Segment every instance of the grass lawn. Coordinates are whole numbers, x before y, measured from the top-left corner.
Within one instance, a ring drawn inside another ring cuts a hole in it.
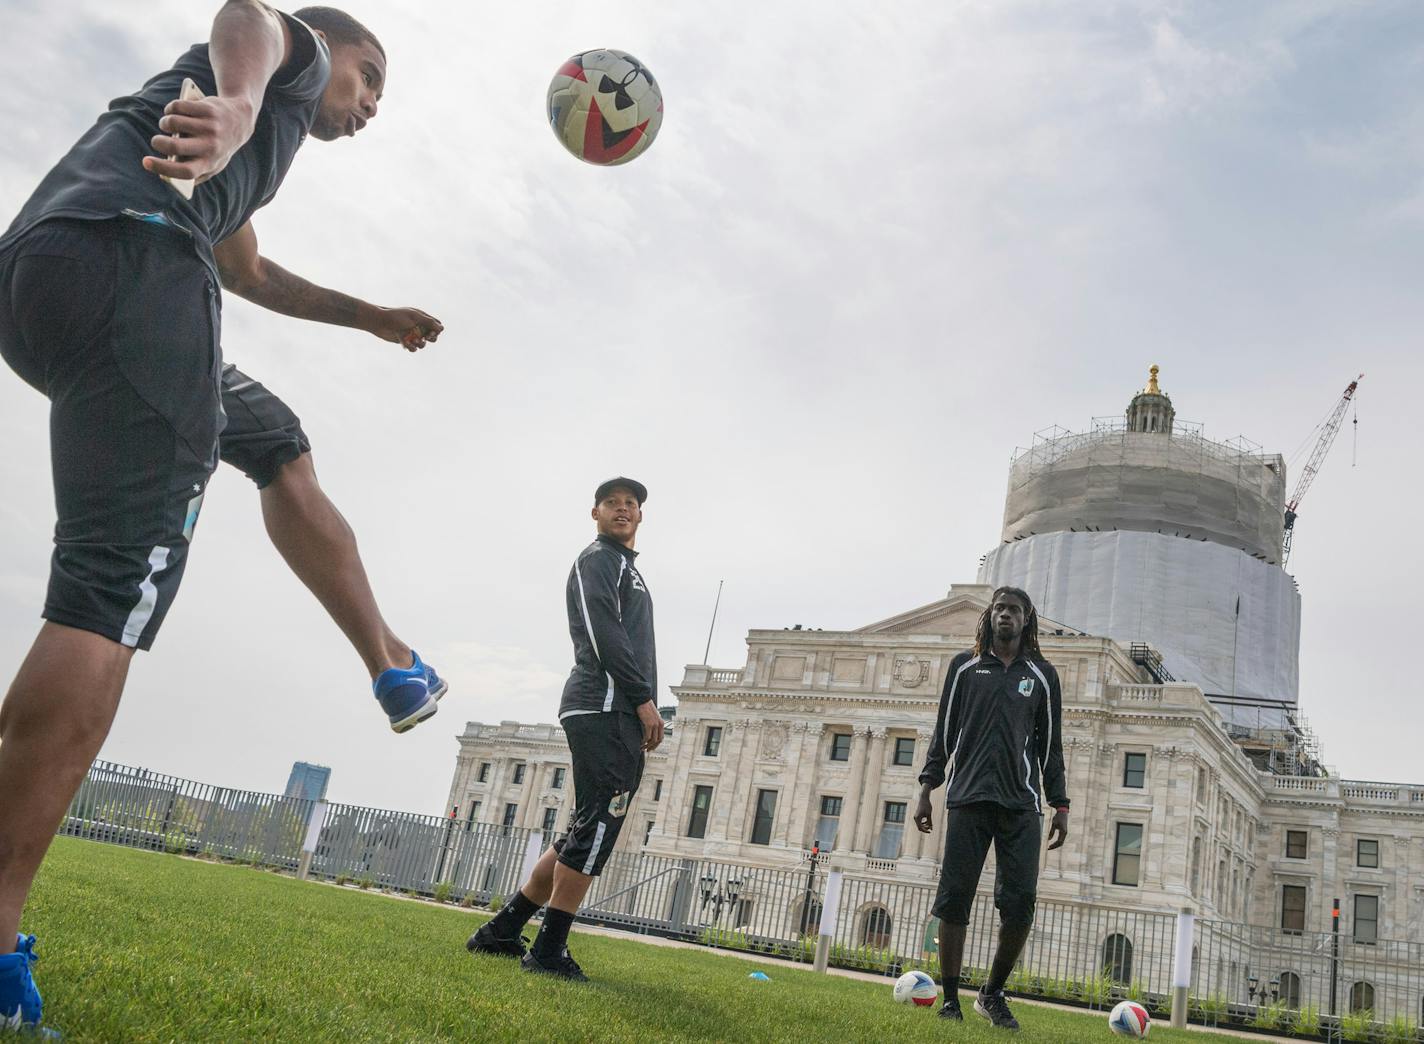
[[[40,938],[37,977],[46,1002],[46,1021],[72,1041],[303,1041],[642,1040],[1003,1041],[1006,1037],[970,1012],[964,1026],[940,1024],[931,1010],[892,1003],[889,985],[752,963],[744,959],[575,932],[571,946],[593,983],[577,986],[528,976],[512,961],[466,954],[463,941],[483,919],[466,911],[322,886],[238,866],[205,863],[60,837],[41,871],[23,928]],[[1015,1040],[1054,1042],[1105,1041],[1113,1039],[1102,1015],[1068,1013],[1019,1003],[1015,1010],[1025,1029]],[[1203,1040],[1155,1025],[1153,1040]],[[769,983],[747,979],[758,968],[772,976]]]

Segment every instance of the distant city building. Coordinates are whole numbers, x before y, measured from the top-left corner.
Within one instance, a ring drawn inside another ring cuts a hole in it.
[[[284,796],[313,801],[324,800],[331,775],[329,767],[302,762],[295,762],[284,792]]]

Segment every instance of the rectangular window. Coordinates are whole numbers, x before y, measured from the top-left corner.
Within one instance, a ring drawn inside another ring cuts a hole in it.
[[[774,816],[777,797],[777,792],[772,790],[758,790],[757,801],[753,827],[750,842],[754,844],[764,845],[769,844]]]
[[[885,802],[881,833],[876,845],[874,856],[880,859],[895,859],[899,856],[903,834],[907,806],[905,802]]]
[[[478,818],[482,802],[477,800],[471,802],[468,810],[467,821],[467,825],[474,824]]]
[[[1125,755],[1122,786],[1130,788],[1145,788],[1146,753],[1130,752]]]
[[[488,782],[489,772],[492,765],[488,762],[481,762],[478,773],[478,782],[484,783]]]
[[[554,768],[551,783],[551,788],[556,790],[563,789],[566,776],[566,769],[561,766]]]
[[[545,809],[543,813],[542,829],[546,838],[554,832],[558,812],[557,808],[550,807]]]
[[[830,761],[849,761],[852,735],[848,733],[834,733],[832,739],[830,753]]]
[[[1304,932],[1306,907],[1306,887],[1297,885],[1282,885],[1281,926],[1283,931],[1294,933]]]
[[[827,852],[834,849],[842,807],[843,798],[835,796],[821,796],[820,813],[815,832],[815,842],[820,851]]]
[[[897,737],[895,741],[893,764],[897,766],[912,766],[914,762],[915,741],[914,737]]]
[[[525,774],[526,765],[523,763],[519,763],[514,766],[513,771],[512,784],[519,785],[523,783]]]
[[[503,818],[503,826],[508,827],[513,827],[516,818],[518,806],[516,803],[506,803]]]
[[[1364,868],[1379,868],[1379,841],[1372,839],[1358,839],[1357,844],[1357,866]]]
[[[1287,858],[1300,859],[1307,859],[1307,832],[1302,830],[1286,830],[1286,849],[1285,854]]]
[[[711,785],[696,785],[694,789],[691,811],[686,835],[691,838],[704,838],[705,836],[713,789]]]
[[[1140,878],[1141,847],[1143,828],[1141,824],[1117,823],[1112,882],[1117,885],[1138,886]]]
[[[704,743],[703,756],[715,757],[719,754],[722,731],[722,727],[718,726],[708,726]]]
[[[643,843],[645,848],[649,842],[651,833],[655,825],[655,821],[649,819],[646,823],[645,833]]]
[[[1353,939],[1357,943],[1374,945],[1378,938],[1378,926],[1379,898],[1374,895],[1355,895],[1354,903]]]
[[[654,780],[654,788],[652,800],[655,802],[660,801],[663,786],[663,782],[661,778]]]

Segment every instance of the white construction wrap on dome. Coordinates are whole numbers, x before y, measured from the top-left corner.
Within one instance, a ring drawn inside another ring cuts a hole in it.
[[[1034,600],[1040,615],[1090,634],[1106,636],[1123,643],[1146,642],[1160,654],[1164,665],[1177,679],[1195,683],[1210,696],[1297,701],[1300,596],[1286,571],[1222,544],[1138,531],[1078,532],[1043,533],[999,546],[987,555],[979,573],[980,584],[1021,586]],[[1229,720],[1254,725],[1263,717],[1254,710],[1221,708]]]

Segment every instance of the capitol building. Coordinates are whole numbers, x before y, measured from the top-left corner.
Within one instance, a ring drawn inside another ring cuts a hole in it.
[[[1300,597],[1283,564],[1284,460],[1247,443],[1215,443],[1180,422],[1154,371],[1123,414],[1081,433],[1053,431],[1014,457],[1002,533],[972,583],[954,584],[941,599],[846,632],[781,627],[749,631],[743,665],[689,665],[673,693],[669,738],[651,757],[617,850],[765,868],[803,868],[813,848],[848,875],[884,882],[931,884],[943,849],[943,811],[937,802],[934,834],[916,832],[911,819],[945,674],[953,655],[970,646],[995,585],[1023,586],[1039,608],[1040,647],[1063,681],[1063,754],[1072,809],[1068,844],[1044,856],[1039,899],[1173,913],[1186,907],[1207,918],[1289,935],[1331,931],[1332,901],[1340,900],[1340,935],[1351,946],[1424,938],[1424,784],[1345,780],[1330,773],[1297,707]],[[554,831],[566,827],[573,800],[568,749],[556,724],[469,723],[461,736],[448,804],[473,821]],[[1350,1007],[1392,1008],[1420,1021],[1422,1002],[1411,985],[1385,1003],[1383,983],[1350,983]],[[1307,969],[1264,968],[1289,1001]]]

